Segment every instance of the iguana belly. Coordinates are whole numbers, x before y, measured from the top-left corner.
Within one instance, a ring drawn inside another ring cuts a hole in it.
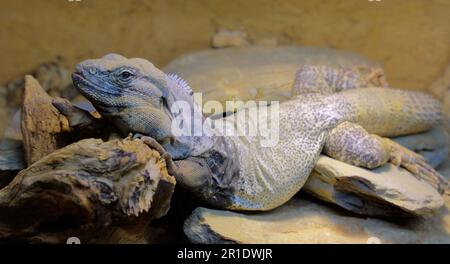
[[[277,121],[279,126],[274,144],[267,146],[268,138],[261,135],[247,136],[236,136],[226,137],[227,141],[234,146],[236,156],[239,162],[239,175],[231,184],[232,193],[230,198],[231,202],[230,209],[241,210],[269,210],[279,206],[286,202],[302,188],[316,163],[330,129],[343,120],[343,111],[338,110],[335,104],[322,96],[314,95],[286,102],[279,105],[278,120],[272,120],[269,125],[276,125]],[[252,125],[262,126],[265,119],[260,116],[265,116],[264,112],[270,112],[273,108],[268,111],[259,108],[259,115],[249,114],[247,120],[238,120],[237,123],[242,122],[248,122]],[[236,119],[228,119],[224,122],[232,122],[236,123]]]

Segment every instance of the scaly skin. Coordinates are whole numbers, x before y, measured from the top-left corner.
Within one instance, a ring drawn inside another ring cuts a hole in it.
[[[370,137],[374,143],[369,143],[357,153],[360,157],[358,166],[373,167],[373,159],[381,159],[375,166],[379,166],[390,160],[436,185],[440,176],[417,155],[381,137],[368,134],[376,132],[385,135],[399,135],[427,130],[440,121],[442,115],[439,103],[425,94],[396,90],[387,91],[382,88],[344,89],[340,92],[328,94],[312,91],[305,93],[302,85],[296,85],[298,96],[279,105],[279,118],[280,132],[278,144],[271,147],[261,147],[262,136],[175,136],[170,129],[171,121],[178,116],[172,110],[172,103],[179,100],[186,101],[193,108],[189,115],[203,124],[204,118],[192,99],[192,93],[183,81],[165,74],[144,59],[130,59],[117,55],[109,55],[97,60],[89,60],[79,64],[73,76],[74,84],[94,105],[102,115],[108,118],[125,133],[137,133],[150,137],[144,137],[150,145],[161,144],[173,158],[173,170],[180,184],[206,201],[217,207],[240,210],[268,210],[282,205],[301,189],[315,165],[324,145],[328,144],[329,153],[334,157],[351,163],[356,160],[346,155],[361,140]],[[260,122],[250,109],[242,109],[249,112],[249,122]],[[379,144],[379,150],[369,154],[365,153],[375,144]],[[234,124],[235,115],[226,118],[224,122]],[[345,129],[346,122],[351,127],[361,125],[357,130]]]

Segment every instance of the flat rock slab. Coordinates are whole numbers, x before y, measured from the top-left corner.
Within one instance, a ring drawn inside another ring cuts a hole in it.
[[[403,136],[396,137],[392,138],[393,140],[409,149],[414,151],[422,155],[430,165],[436,168],[437,167],[447,160],[449,152],[450,140],[449,136],[444,127],[436,127],[428,131],[421,133]]]
[[[260,46],[243,47],[205,50],[184,55],[172,61],[164,68],[165,72],[175,73],[186,80],[195,92],[203,92],[203,101],[216,100],[223,103],[228,100],[265,100],[272,101],[277,100],[282,101],[291,97],[291,91],[295,78],[295,73],[302,64],[313,64],[350,67],[357,65],[375,66],[376,64],[365,58],[350,52],[332,49],[295,46],[268,47]]]
[[[409,172],[401,168],[395,166],[389,163],[382,167],[373,170],[369,170],[347,164],[323,155],[319,158],[313,172],[302,190],[303,190],[325,201],[333,203],[353,212],[366,215],[391,215],[396,216],[404,214],[407,215],[425,215],[433,213],[441,207],[444,202],[442,196],[432,187],[427,183],[419,180]]]
[[[438,214],[432,217],[406,220],[396,223],[389,222],[374,218],[362,218],[346,214],[345,210],[295,197],[286,204],[279,208],[269,212],[248,214],[202,208],[197,208],[186,221],[184,227],[185,233],[192,242],[197,243],[301,243],[313,244],[320,243],[324,244],[335,243],[428,243],[450,243],[450,199],[447,198],[446,206],[440,210]]]

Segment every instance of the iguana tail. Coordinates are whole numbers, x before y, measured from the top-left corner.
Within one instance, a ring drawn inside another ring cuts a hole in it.
[[[441,103],[430,95],[422,92],[383,88],[366,88],[362,89],[352,89],[340,92],[333,95],[338,97],[338,101],[341,97],[351,105],[351,121],[360,125],[366,129],[369,133],[376,134],[380,136],[390,137],[416,133],[425,131],[442,123],[443,119],[443,113]]]

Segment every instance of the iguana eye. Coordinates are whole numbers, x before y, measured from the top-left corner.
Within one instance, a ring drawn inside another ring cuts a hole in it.
[[[122,85],[126,85],[132,81],[135,76],[134,71],[131,69],[126,68],[122,68],[114,71],[113,75],[113,79],[119,84]]]
[[[126,81],[132,78],[133,77],[133,73],[127,70],[123,71],[119,74],[120,78],[122,81]]]

